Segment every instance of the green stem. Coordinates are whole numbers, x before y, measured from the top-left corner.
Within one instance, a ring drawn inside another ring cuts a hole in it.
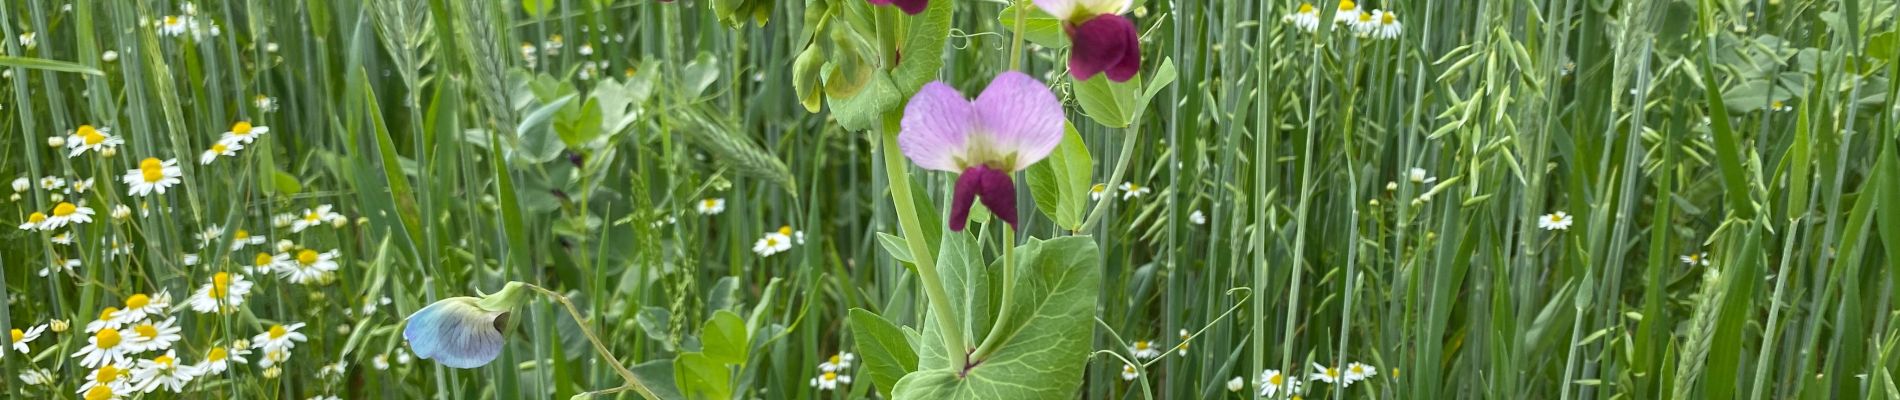
[[[1014,1],[1012,5],[1016,12],[1014,27],[1012,31],[1012,45],[1010,53],[1010,70],[1020,70],[1024,40],[1024,30],[1026,25],[1027,11],[1029,6],[1028,1]]]
[[[558,293],[533,284],[524,284],[529,288],[541,293],[563,305],[565,309],[576,322],[583,335],[588,339],[600,357],[604,358],[627,383],[618,387],[585,393],[576,398],[582,398],[631,390],[641,394],[644,398],[656,400],[660,398],[650,388],[628,369],[616,358],[596,335],[568,297]]]
[[[878,151],[882,154],[896,213],[907,243],[913,255],[919,278],[923,285],[943,339],[947,357],[955,362],[956,367],[968,365],[968,354],[965,349],[965,340],[959,326],[960,318],[949,305],[947,294],[934,263],[935,254],[926,241],[913,200],[907,167],[897,149],[898,118],[894,115],[885,116],[884,128],[881,134],[883,145]]]
[[[1013,256],[1013,249],[1015,245],[1015,227],[1006,225],[1003,235],[1002,253],[1003,257],[1003,292],[1000,300],[999,315],[996,320],[992,321],[991,330],[972,354],[970,358],[979,360],[988,356],[1003,339],[1002,331],[1014,314],[1013,302],[1016,283],[1015,273],[1016,267]]]

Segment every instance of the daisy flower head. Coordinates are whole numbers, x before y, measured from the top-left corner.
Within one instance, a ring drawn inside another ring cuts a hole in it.
[[[24,192],[31,188],[32,181],[25,177],[19,177],[12,181],[11,182],[11,188],[17,193]]]
[[[104,328],[99,330],[89,339],[87,344],[72,356],[80,360],[79,365],[89,368],[98,368],[110,364],[124,364],[129,363],[127,339],[117,329],[109,328]]]
[[[130,321],[117,307],[107,307],[102,310],[97,318],[86,325],[86,333],[95,333],[108,328],[115,329],[122,328],[126,322]]]
[[[1161,353],[1154,345],[1151,341],[1142,340],[1134,342],[1129,348],[1129,352],[1139,359],[1151,359],[1159,357]]]
[[[320,226],[326,223],[332,223],[347,222],[347,218],[341,214],[333,211],[331,205],[320,205],[314,209],[305,209],[301,215],[292,221],[290,226],[293,232],[300,232],[308,228],[316,226]]]
[[[1376,10],[1369,13],[1362,12],[1357,14],[1355,19],[1346,23],[1355,36],[1363,38],[1370,36],[1377,27],[1377,16],[1380,12]]]
[[[1184,358],[1187,356],[1187,351],[1189,347],[1189,341],[1191,337],[1190,332],[1186,329],[1180,329],[1178,332],[1178,336],[1180,340],[1180,344],[1176,345],[1174,350],[1177,355]]]
[[[1205,214],[1200,210],[1197,209],[1191,212],[1188,217],[1189,222],[1195,225],[1205,225],[1207,221]]]
[[[1342,372],[1339,368],[1335,368],[1323,366],[1317,363],[1313,363],[1314,372],[1310,374],[1310,379],[1332,384],[1350,385],[1351,381],[1345,379]]]
[[[72,245],[72,236],[70,230],[53,235],[49,240],[55,244],[68,245]]]
[[[319,376],[341,376],[347,372],[347,363],[343,361],[338,361],[334,363],[325,365],[320,368],[318,372]]]
[[[1245,389],[1245,379],[1240,376],[1236,376],[1226,382],[1225,386],[1228,391],[1233,392],[1239,392]]]
[[[1344,379],[1348,384],[1369,379],[1377,374],[1377,368],[1358,362],[1351,362],[1345,368],[1344,375]]]
[[[1259,388],[1259,397],[1272,397],[1281,392],[1298,393],[1299,385],[1300,381],[1296,380],[1289,381],[1281,371],[1274,369],[1268,369],[1262,371],[1260,375],[1256,380],[1256,384]]]
[[[264,332],[252,337],[252,348],[259,349],[269,352],[294,349],[297,343],[307,341],[307,336],[296,331],[306,325],[300,322],[287,325],[278,324],[273,325]]]
[[[1314,6],[1310,3],[1302,2],[1294,13],[1284,16],[1282,21],[1291,24],[1300,30],[1308,32],[1315,32],[1319,25],[1319,16]]]
[[[1045,84],[1022,72],[1008,71],[995,77],[973,102],[956,89],[940,81],[927,84],[906,104],[897,141],[901,153],[923,169],[959,173],[953,191],[949,228],[953,231],[963,231],[971,209],[978,200],[997,217],[1013,227],[1017,225],[1016,190],[1010,174],[1024,169],[1046,158],[1062,140],[1065,123],[1061,103]],[[1046,9],[1045,1],[1037,1]]]
[[[174,343],[182,339],[182,329],[176,326],[176,318],[166,318],[165,320],[154,322],[149,320],[133,325],[126,332],[130,337],[126,338],[126,345],[129,351],[136,353],[161,350],[170,350]]]
[[[130,217],[132,213],[131,207],[123,204],[119,204],[114,206],[111,210],[110,216],[116,220],[123,220]]]
[[[758,240],[753,247],[753,251],[762,257],[768,257],[778,253],[788,251],[792,244],[792,238],[775,231],[766,233],[765,236]]]
[[[1572,216],[1562,211],[1558,211],[1544,216],[1539,220],[1539,227],[1546,230],[1566,230],[1572,225],[1573,221]]]
[[[725,200],[721,198],[707,198],[700,201],[696,206],[697,212],[702,215],[716,215],[722,213],[725,208]]]
[[[1131,182],[1125,182],[1119,187],[1123,192],[1122,199],[1126,200],[1144,195],[1150,193],[1151,189]]]
[[[181,393],[185,385],[198,376],[199,371],[195,366],[187,365],[180,365],[174,353],[168,350],[165,354],[151,359],[140,359],[132,372],[134,384],[143,392],[150,393],[162,388],[174,393]]]
[[[28,231],[43,230],[50,230],[56,228],[49,226],[49,218],[44,212],[32,212],[22,224],[17,227],[22,230]]]
[[[1684,264],[1691,266],[1709,266],[1711,261],[1707,260],[1709,256],[1707,252],[1699,252],[1681,256],[1680,259]]]
[[[111,135],[108,128],[96,128],[90,125],[80,125],[74,132],[65,139],[65,145],[69,151],[69,158],[76,157],[88,151],[101,151],[114,148],[124,143],[122,138]]]
[[[1428,171],[1422,168],[1418,168],[1414,167],[1409,169],[1407,173],[1407,179],[1414,184],[1423,184],[1427,185],[1435,183],[1438,179],[1436,177],[1428,176]]]
[[[194,367],[204,374],[215,374],[225,372],[231,363],[242,364],[248,363],[245,356],[252,354],[242,339],[228,346],[222,345],[214,347],[208,350],[203,360]]]
[[[1360,19],[1361,10],[1353,0],[1340,0],[1337,10],[1334,16],[1334,23],[1351,24]]]
[[[87,178],[85,179],[74,179],[71,183],[68,188],[69,193],[73,193],[82,194],[89,190],[94,185],[94,178]]]
[[[229,131],[223,133],[220,139],[221,142],[244,144],[250,144],[257,138],[269,132],[269,127],[265,126],[253,126],[249,121],[237,121],[232,126]]]
[[[91,222],[94,212],[91,208],[67,202],[60,202],[53,209],[51,214],[40,227],[41,230],[51,230],[71,224],[79,224]]]
[[[11,348],[23,354],[30,353],[30,343],[38,338],[47,330],[48,326],[43,324],[23,330],[16,328],[10,330]]]
[[[171,297],[167,291],[162,291],[155,295],[150,295],[139,293],[128,296],[124,301],[124,307],[117,314],[127,322],[143,320],[150,316],[155,316],[165,312],[170,306]]]
[[[834,372],[850,368],[853,364],[855,360],[855,354],[848,352],[842,352],[831,356],[827,361],[820,363],[819,370],[826,372]]]
[[[793,244],[802,245],[805,243],[805,236],[802,230],[795,230],[789,225],[782,225],[777,232],[783,236],[790,237]]]
[[[229,313],[241,306],[253,283],[246,280],[243,275],[226,272],[218,272],[213,275],[211,281],[193,294],[187,301],[193,310],[202,313]]]
[[[91,374],[86,374],[87,382],[80,387],[78,392],[84,394],[85,400],[115,399],[124,394],[134,392],[135,388],[127,378],[131,373],[120,365],[108,364],[96,368]],[[104,397],[94,397],[102,393]]]
[[[849,384],[852,379],[850,375],[842,375],[836,372],[828,371],[821,373],[819,377],[814,378],[810,381],[810,385],[822,391],[836,390],[840,384]]]
[[[49,386],[54,382],[55,378],[53,374],[49,371],[44,369],[30,369],[20,374],[20,378],[26,385],[35,386]]]
[[[274,265],[279,276],[294,284],[305,284],[321,282],[332,277],[334,272],[339,269],[336,259],[340,254],[335,250],[320,253],[311,249],[304,249],[294,253],[285,253],[275,256]]]
[[[231,250],[236,251],[241,250],[248,246],[265,244],[269,241],[265,236],[252,234],[246,230],[242,229],[236,229],[233,234],[233,241],[231,245]]]
[[[160,20],[159,25],[159,31],[161,35],[168,36],[178,36],[182,35],[190,30],[191,22],[191,17],[187,15],[186,16],[174,15],[167,15]]]
[[[243,149],[244,145],[243,143],[232,141],[218,141],[202,153],[199,160],[201,165],[207,165],[213,163],[219,156],[230,157],[234,157],[237,151]]]
[[[1125,381],[1132,381],[1140,376],[1139,370],[1132,364],[1125,364],[1120,374],[1121,378]]]
[[[145,158],[140,164],[139,168],[130,170],[123,176],[122,180],[131,187],[127,194],[135,196],[143,196],[151,193],[164,194],[167,188],[182,182],[182,168],[178,166],[176,158],[162,161],[157,158]]]
[[[38,271],[38,275],[42,277],[50,277],[58,273],[63,273],[72,274],[76,267],[81,266],[81,261],[77,259],[67,259],[55,258],[54,262]]]
[[[268,252],[259,252],[254,258],[253,264],[244,267],[245,273],[253,275],[274,272],[277,258]]]
[[[371,366],[377,370],[388,370],[391,366],[388,353],[382,353],[371,358]]]
[[[254,106],[261,112],[271,112],[276,110],[278,106],[275,98],[261,94],[259,94],[254,96],[253,101]]]
[[[65,179],[55,176],[47,176],[40,179],[38,183],[42,190],[53,191],[61,190],[65,187],[66,183]]]
[[[1402,25],[1397,19],[1395,13],[1388,11],[1383,11],[1378,13],[1378,17],[1376,18],[1377,26],[1371,35],[1373,38],[1390,40],[1399,38],[1403,31]]]
[[[1108,192],[1108,188],[1107,184],[1097,183],[1091,186],[1089,191],[1090,199],[1093,200],[1099,200]]]

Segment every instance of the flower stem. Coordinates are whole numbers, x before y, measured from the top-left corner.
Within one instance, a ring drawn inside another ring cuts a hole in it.
[[[988,356],[1003,339],[1002,330],[1006,324],[1013,316],[1013,309],[1014,289],[1017,285],[1015,275],[1016,265],[1013,258],[1013,249],[1015,245],[1014,227],[1006,225],[1003,235],[1002,253],[1003,257],[1003,284],[998,317],[992,321],[991,329],[976,350],[972,352],[971,358],[979,360]]]
[[[1012,2],[1016,12],[1014,27],[1012,31],[1012,45],[1010,53],[1010,70],[1020,70],[1022,55],[1022,50],[1025,36],[1024,31],[1026,24],[1027,10],[1031,3],[1026,0],[1020,0]]]
[[[968,354],[965,349],[964,332],[959,328],[961,319],[949,305],[947,294],[934,263],[935,254],[926,241],[916,210],[907,170],[897,146],[898,116],[886,115],[884,123],[882,146],[879,150],[882,154],[896,213],[902,230],[933,312],[943,339],[947,357],[959,368],[968,365]]]
[[[661,399],[649,389],[650,388],[620,362],[609,350],[597,336],[586,321],[567,296],[533,284],[524,284],[525,286],[545,295],[563,305],[565,309],[575,321],[583,335],[589,340],[597,354],[611,364],[617,374],[627,382],[623,386],[585,393],[575,398],[584,398],[596,395],[608,394],[631,390],[641,394],[645,398],[653,400]]]

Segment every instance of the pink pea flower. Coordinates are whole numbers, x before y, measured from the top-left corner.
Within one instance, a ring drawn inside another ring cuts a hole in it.
[[[1070,73],[1076,80],[1085,80],[1099,73],[1105,74],[1111,81],[1124,82],[1137,75],[1141,64],[1139,35],[1132,21],[1120,15],[1130,7],[1130,0],[1035,0],[1035,4],[1047,13],[1064,22],[1064,28],[1072,43],[1069,64]]]
[[[1046,158],[1063,139],[1065,118],[1060,102],[1044,83],[1020,72],[1010,71],[997,76],[975,100],[968,100],[957,90],[942,82],[933,82],[926,85],[908,102],[902,121],[897,143],[904,155],[924,169],[960,173],[953,194],[950,229],[958,232],[964,228],[974,201],[979,199],[991,212],[1014,228],[1017,223],[1014,186],[1010,175]]]
[[[867,0],[870,4],[877,5],[891,5],[895,4],[897,7],[908,15],[915,15],[920,13],[928,7],[929,0]]]

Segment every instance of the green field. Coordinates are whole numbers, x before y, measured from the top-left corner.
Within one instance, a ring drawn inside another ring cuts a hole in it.
[[[180,1],[4,0],[0,7],[0,200],[0,332],[0,398],[41,399],[1478,399],[1899,399],[1900,279],[1900,0],[1314,0],[222,0]]]

